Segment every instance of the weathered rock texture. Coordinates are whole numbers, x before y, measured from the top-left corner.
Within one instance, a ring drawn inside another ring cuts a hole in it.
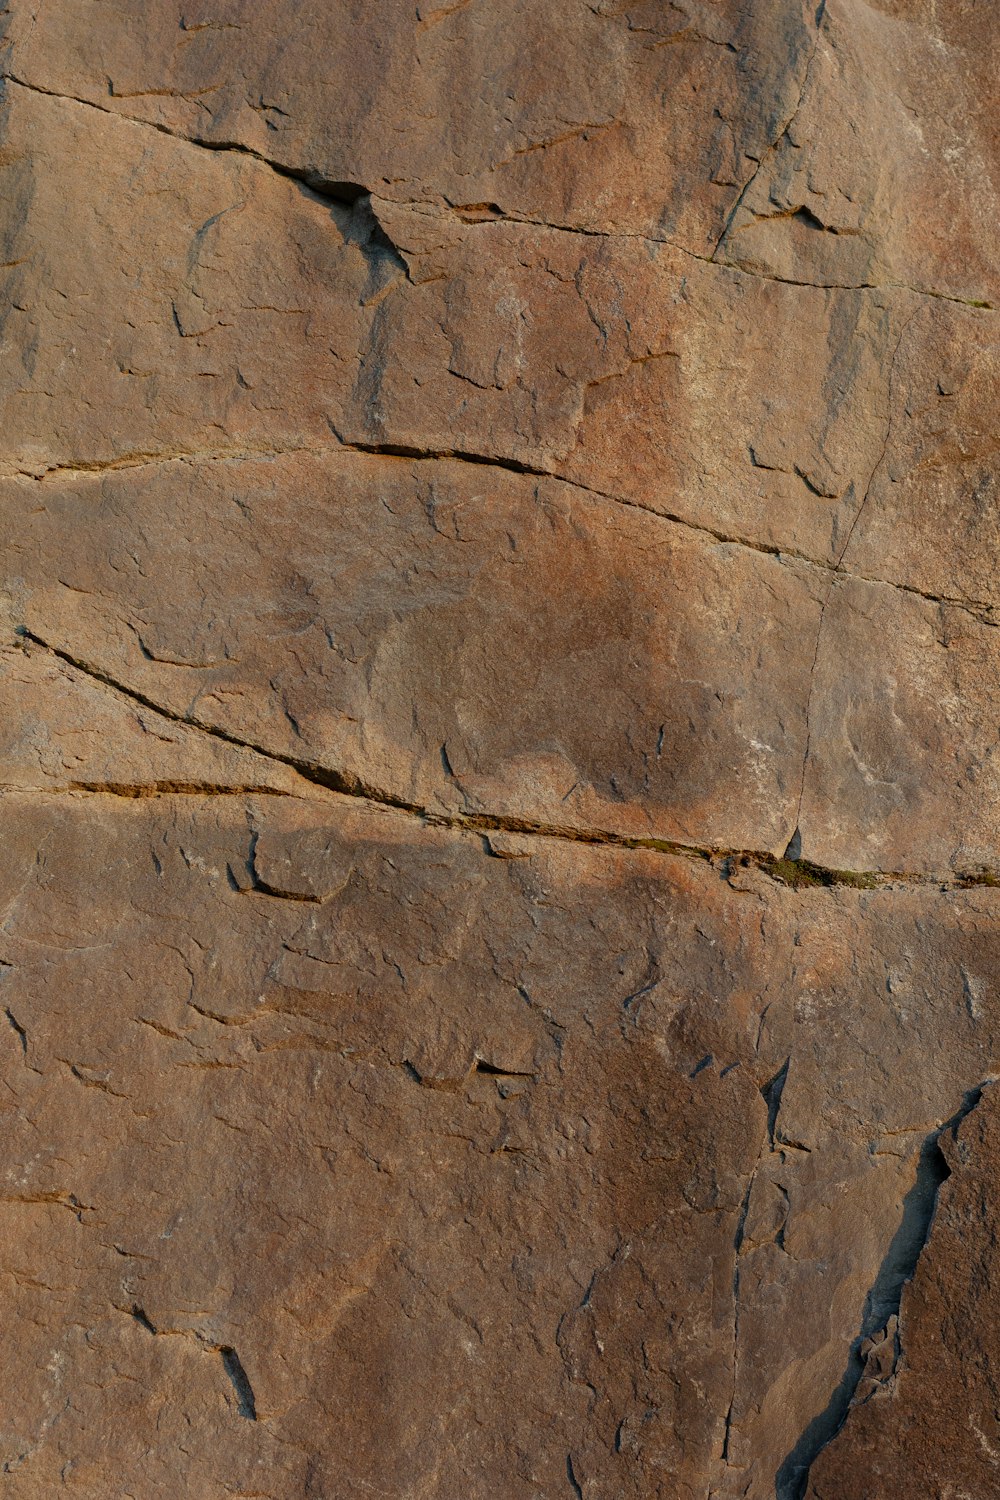
[[[599,0],[329,0],[10,0],[3,12],[0,763],[1,1491],[12,1500],[224,1500],[986,1500],[1000,1492],[1000,1094],[1000,610],[997,454],[1000,297],[997,17],[969,0]]]

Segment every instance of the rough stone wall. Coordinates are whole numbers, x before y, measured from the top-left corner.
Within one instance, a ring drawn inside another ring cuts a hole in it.
[[[224,1500],[988,1500],[1000,1493],[1000,1093],[1000,683],[997,386],[1000,289],[997,16],[972,0],[452,0],[8,0],[0,156],[3,622],[0,668],[0,1321],[0,1492],[14,1500]]]

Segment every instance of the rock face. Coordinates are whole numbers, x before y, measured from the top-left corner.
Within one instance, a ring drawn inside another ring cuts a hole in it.
[[[1000,611],[996,394],[1000,360],[1000,93],[995,16],[962,0],[712,0],[450,0],[184,0],[8,0],[2,52],[3,350],[0,962],[1,1467],[4,1496],[216,1500],[987,1500],[1000,1490],[1000,1093]]]

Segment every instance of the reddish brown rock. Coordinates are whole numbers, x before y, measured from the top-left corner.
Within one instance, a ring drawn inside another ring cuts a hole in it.
[[[997,1444],[997,1383],[987,1337],[996,1324],[996,1237],[992,1227],[996,1190],[997,1104],[991,1080],[983,1087],[969,1092],[960,1115],[974,1117],[953,1121],[927,1146],[927,1169],[932,1191],[942,1179],[930,1238],[903,1297],[903,1316],[860,1348],[865,1364],[857,1399],[843,1431],[815,1463],[808,1494],[816,1500],[848,1493],[858,1474],[863,1473],[868,1496],[921,1496],[937,1493],[989,1494],[995,1487],[1000,1455]]]
[[[560,1493],[570,1463],[583,1493],[764,1493],[805,1427],[826,1408],[911,1195],[922,1144],[987,1070],[997,1047],[993,893],[791,891],[758,875],[727,883],[710,863],[535,838],[523,858],[494,858],[478,834],[420,828],[408,814],[353,809],[350,799],[52,796],[8,794],[4,1001],[8,1023],[7,1210],[13,1217],[10,1315],[23,1330],[7,1357],[32,1363],[48,1349],[46,1378],[23,1386],[6,1429],[12,1493],[43,1494],[67,1465],[84,1493],[99,1493],[109,1450],[136,1489],[164,1495],[187,1468],[280,1495],[419,1483],[449,1493]],[[167,1434],[184,1424],[190,1456],[181,1467]],[[794,1345],[767,1331],[795,1326]],[[887,1066],[906,1086],[885,1088]]]
[[[996,794],[1000,788],[996,733],[1000,688],[1000,636],[995,625],[968,608],[931,601],[914,594],[859,580],[835,580],[823,613],[810,698],[810,737],[801,810],[802,852],[808,859],[839,868],[974,872],[1000,865],[1000,838]]]
[[[4,14],[3,235],[0,974],[0,1307],[4,1328],[0,1469],[12,1500],[254,1496],[274,1500],[854,1500],[863,1495],[985,1500],[997,1490],[994,1080],[1000,1070],[995,467],[997,149],[993,17],[956,0],[891,4],[425,4],[10,2]]]
[[[784,849],[795,827],[806,731],[805,704],[821,603],[817,570],[734,546],[562,483],[466,463],[330,453],[238,462],[197,461],[6,484],[7,501],[19,519],[9,574],[19,618],[33,637],[186,720],[364,787],[437,811],[482,813],[560,827],[698,844]],[[90,519],[81,545],[80,507]]]
[[[860,0],[833,0],[824,7],[818,37],[794,115],[766,153],[730,220],[720,248],[721,258],[793,280],[905,284],[970,303],[996,302],[998,264],[988,225],[995,203],[997,80],[985,57],[992,43],[992,18],[959,1],[938,7],[933,0],[895,0],[872,6]]]
[[[111,56],[105,46],[100,5],[71,0],[60,6],[58,33],[37,27],[29,9],[11,18],[9,69],[12,77],[218,146],[236,142],[312,179],[389,187],[400,200],[438,198],[459,206],[498,202],[506,211],[541,219],[671,236],[706,253],[715,244],[754,164],[795,105],[817,37],[813,4],[786,0],[760,18],[731,3],[664,12],[657,4],[564,0],[542,13],[518,3],[362,4],[357,0],[318,9],[293,1],[256,7],[251,20],[240,0],[193,7],[171,1],[152,14],[137,0],[120,7]]]

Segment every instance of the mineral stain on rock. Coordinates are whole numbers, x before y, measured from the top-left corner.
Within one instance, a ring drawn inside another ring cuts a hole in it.
[[[1000,665],[996,453],[1000,297],[997,22],[987,8],[947,3],[553,1],[183,3],[10,0],[2,16],[3,554],[0,714],[0,1158],[0,1473],[13,1500],[258,1496],[263,1500],[921,1500],[995,1495],[999,1468],[997,1223],[1000,922]]]

